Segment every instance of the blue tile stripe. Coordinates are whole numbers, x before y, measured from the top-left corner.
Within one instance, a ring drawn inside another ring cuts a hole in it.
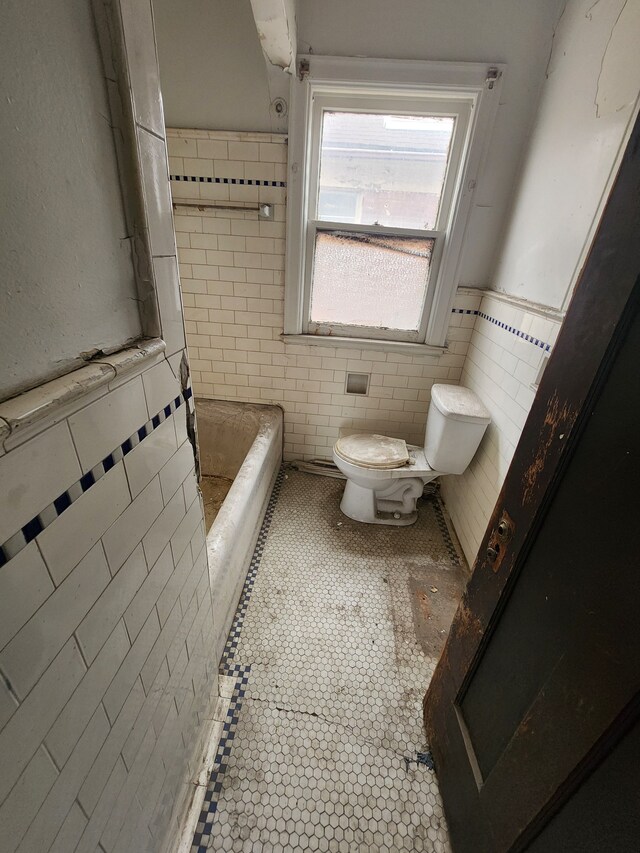
[[[95,483],[154,431],[162,423],[188,400],[192,397],[192,389],[188,388],[179,396],[175,398],[148,422],[137,430],[93,468],[85,473],[72,485],[0,546],[0,568],[18,554],[45,529],[66,511],[76,500],[92,488]]]
[[[209,841],[226,770],[239,719],[240,712],[248,683],[251,666],[232,662],[238,645],[241,631],[275,509],[285,475],[284,468],[281,468],[277,475],[264,517],[233,621],[222,656],[219,671],[221,675],[234,677],[236,682],[208,783],[201,811],[194,835],[191,853],[206,853]]]
[[[238,178],[177,175],[170,175],[170,181],[183,182],[206,183],[236,185],[249,186],[286,188],[287,184],[285,181],[266,180]]]
[[[551,344],[543,341],[493,317],[481,311],[473,309],[467,309],[453,308],[451,313],[458,314],[463,314],[479,316],[482,319],[486,320],[512,334],[540,348],[546,352],[551,352]]]

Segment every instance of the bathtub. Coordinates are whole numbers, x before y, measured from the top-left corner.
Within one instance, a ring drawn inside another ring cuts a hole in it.
[[[238,602],[270,496],[282,459],[283,427],[283,412],[278,406],[236,402],[195,399],[197,432],[203,493],[208,477],[233,481],[206,535],[206,543],[212,600],[216,658],[219,663]]]

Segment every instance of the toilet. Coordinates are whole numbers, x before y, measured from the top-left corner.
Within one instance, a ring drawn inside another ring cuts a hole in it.
[[[422,494],[425,484],[442,475],[463,473],[471,461],[490,422],[489,412],[474,392],[461,386],[436,384],[432,387],[423,447],[407,445],[403,440],[375,434],[354,434],[341,437],[333,446],[333,460],[347,480],[340,507],[343,513],[351,519],[366,523],[404,526],[414,523],[417,518],[416,501]]]

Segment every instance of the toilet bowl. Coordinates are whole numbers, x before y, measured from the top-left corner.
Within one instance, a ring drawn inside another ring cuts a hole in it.
[[[417,517],[416,501],[422,494],[425,484],[444,474],[462,474],[471,461],[490,421],[490,415],[474,392],[460,386],[436,384],[432,388],[426,427],[424,447],[407,445],[403,440],[375,434],[356,434],[340,437],[333,447],[333,460],[347,480],[340,507],[343,513],[352,519],[366,523],[402,526],[414,523]]]

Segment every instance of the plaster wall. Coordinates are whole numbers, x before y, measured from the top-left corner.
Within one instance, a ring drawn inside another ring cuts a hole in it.
[[[539,108],[492,287],[515,296],[560,309],[565,308],[584,261],[624,149],[637,110],[640,87],[640,4],[623,0],[569,0],[556,32]]]
[[[0,270],[3,276],[0,297],[0,400],[66,371],[80,362],[79,354],[101,349],[116,349],[140,334],[134,274],[122,202],[106,86],[90,3],[85,0],[67,0],[60,4],[41,4],[33,0],[3,3],[0,27],[0,99],[2,202],[4,213],[0,220]]]

